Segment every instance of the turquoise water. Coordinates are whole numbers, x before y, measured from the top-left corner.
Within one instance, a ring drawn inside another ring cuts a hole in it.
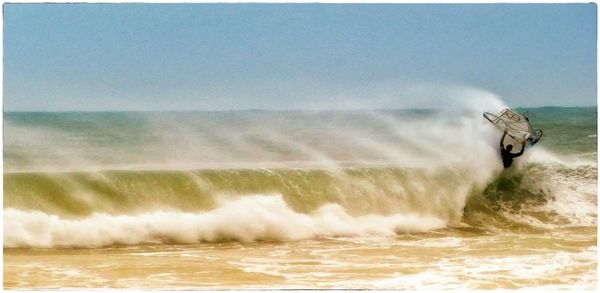
[[[559,153],[582,154],[591,154],[596,153],[597,147],[597,107],[580,107],[570,108],[548,107],[542,108],[526,108],[517,110],[527,114],[533,124],[534,128],[538,128],[544,130],[544,147]]]

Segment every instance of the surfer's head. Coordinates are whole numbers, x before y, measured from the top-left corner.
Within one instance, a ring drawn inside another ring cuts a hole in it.
[[[506,150],[510,152],[512,150],[513,146],[510,144],[506,146]]]

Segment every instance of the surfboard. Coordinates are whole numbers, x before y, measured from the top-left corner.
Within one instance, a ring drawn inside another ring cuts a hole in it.
[[[509,109],[504,109],[497,115],[492,113],[484,112],[483,116],[489,121],[502,131],[509,130],[503,142],[505,146],[509,144],[513,144],[513,153],[519,153],[523,140],[528,140],[528,146],[533,146],[540,139],[543,134],[543,132],[539,129],[534,132],[528,119],[522,115]]]

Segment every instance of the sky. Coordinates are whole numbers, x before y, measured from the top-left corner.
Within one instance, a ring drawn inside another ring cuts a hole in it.
[[[3,65],[3,105],[5,111],[227,110],[260,109],[342,109],[435,108],[444,99],[470,89],[499,96],[507,105],[526,107],[549,106],[596,106],[596,4],[217,4],[4,4]]]

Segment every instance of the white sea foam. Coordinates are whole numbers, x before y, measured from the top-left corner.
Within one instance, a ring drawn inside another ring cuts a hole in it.
[[[542,145],[537,145],[533,148],[528,148],[525,153],[523,157],[523,162],[531,162],[547,164],[557,164],[565,166],[571,168],[575,168],[581,166],[597,166],[597,160],[573,155],[567,156],[563,156],[550,151]]]
[[[82,219],[67,219],[37,211],[24,211],[11,208],[4,209],[4,247],[54,247],[58,246],[93,247],[117,244],[159,243],[163,242],[194,243],[205,241],[235,240],[244,242],[259,240],[295,240],[312,238],[322,236],[349,236],[370,235],[391,236],[397,233],[425,231],[445,227],[445,221],[431,216],[412,214],[397,214],[388,216],[376,215],[351,216],[341,206],[334,204],[325,205],[309,215],[293,211],[285,202],[281,195],[252,195],[222,202],[220,207],[210,211],[199,213],[167,212],[159,211],[133,215],[113,215],[96,213]]]

